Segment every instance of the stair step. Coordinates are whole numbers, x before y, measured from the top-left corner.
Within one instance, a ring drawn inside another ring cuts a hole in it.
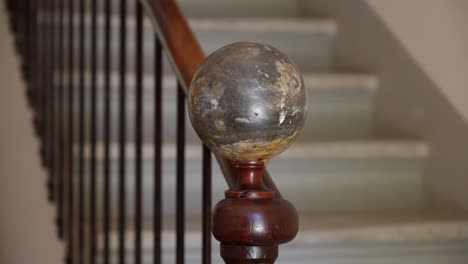
[[[295,0],[283,1],[285,0],[258,0],[254,1],[248,0],[224,1],[216,0],[199,0],[195,1],[191,0],[178,0],[179,5],[187,17],[237,17],[241,16],[246,17],[263,17],[267,16],[269,17],[273,16],[277,17],[292,16],[296,16],[300,14],[300,9],[299,1]]]
[[[330,54],[331,42],[336,32],[336,23],[332,20],[289,17],[280,18],[276,17],[246,18],[242,17],[235,18],[189,18],[189,23],[207,55],[221,47],[234,42],[247,41],[269,44],[279,49],[292,58],[303,71],[328,71],[330,67]],[[144,30],[145,36],[144,53],[146,58],[154,58],[150,54],[154,54],[154,29],[147,18],[144,23]],[[118,48],[120,27],[119,17],[115,14],[111,19],[111,41],[116,44],[111,45],[111,58],[119,58],[119,52]],[[128,68],[133,69],[135,52],[130,52],[135,50],[135,21],[129,18],[128,22],[127,43],[129,53]],[[100,15],[97,20],[98,26],[98,36],[104,36],[104,16]],[[91,20],[89,15],[85,19],[85,30],[89,35]],[[144,68],[147,72],[151,72],[153,62],[147,59]],[[102,38],[97,44],[101,51],[104,47]],[[74,23],[78,28],[78,15],[74,13]],[[112,63],[113,70],[117,70],[118,63]],[[86,46],[87,58],[91,50]],[[78,55],[78,48],[75,44],[76,57]]]
[[[313,140],[362,139],[370,138],[372,133],[372,127],[373,105],[378,83],[375,76],[355,73],[344,74],[324,74],[304,73],[304,79],[308,94],[308,114],[306,122],[299,139],[302,142]],[[174,75],[166,75],[163,79],[164,92],[163,119],[164,138],[166,142],[175,142],[176,112],[176,81]],[[154,104],[154,84],[153,75],[144,75],[144,136],[145,140],[152,140]],[[113,131],[118,131],[119,122],[118,118],[119,84],[119,77],[118,73],[112,73],[110,78],[111,86],[111,101],[112,106],[111,123],[113,133],[111,133],[112,140],[116,141],[119,135]],[[127,75],[127,112],[128,128],[132,127],[135,113],[135,76],[132,72]],[[104,76],[100,71],[97,77],[97,85],[100,89],[98,93],[98,129],[102,132],[103,118],[103,100],[102,91]],[[198,142],[198,137],[188,120],[187,129],[187,142]],[[134,129],[127,129],[127,135],[129,139],[134,138]],[[90,105],[87,103],[85,116],[90,116]],[[86,93],[89,97],[89,82],[86,86]],[[85,73],[85,79],[90,80],[90,73]],[[75,98],[77,102],[79,90],[75,89],[76,93]],[[78,80],[78,74],[75,73],[75,80]],[[103,134],[101,133],[97,136],[101,139]],[[79,113],[77,108],[75,113]],[[78,107],[78,103],[74,106]]]
[[[311,215],[304,215],[300,217],[300,229],[296,238],[291,242],[280,247],[280,254],[279,263],[383,263],[374,261],[377,252],[380,260],[386,263],[442,263],[461,264],[462,257],[468,257],[468,213],[460,211],[431,209],[398,211],[399,210],[378,211],[319,213]],[[194,217],[186,220],[185,245],[187,249],[187,259],[195,261],[201,255],[201,221],[199,217]],[[167,263],[174,258],[175,244],[174,218],[165,218],[163,226],[163,263]],[[151,229],[148,225],[143,233],[143,249],[145,253],[145,261],[149,261],[152,257],[153,234]],[[453,262],[421,262],[428,255],[433,255],[436,251],[439,256],[447,256],[439,253],[451,253],[451,261],[455,260],[456,255],[459,259]],[[111,256],[116,257],[115,253],[117,249],[118,232],[110,232]],[[223,263],[219,257],[219,242],[212,239],[213,255],[214,263]],[[126,231],[126,246],[128,254],[133,252],[133,231]],[[365,262],[353,262],[358,259]],[[103,239],[101,232],[99,240]]]
[[[329,142],[296,144],[269,163],[268,169],[285,198],[291,201],[301,213],[307,213],[321,211],[387,209],[414,209],[423,207],[424,200],[422,172],[425,158],[428,154],[428,146],[422,141],[392,141],[381,141]],[[198,215],[201,207],[201,145],[186,145],[186,198],[188,215]],[[175,177],[176,159],[175,146],[167,144],[163,146],[163,190],[164,211],[166,215],[175,215]],[[153,146],[146,143],[143,147],[143,177],[144,215],[151,215],[153,187]],[[126,169],[127,204],[128,216],[134,213],[134,158],[134,145],[128,144],[126,148],[127,156]],[[216,202],[223,198],[227,186],[217,165],[213,165],[213,201]],[[118,186],[116,174],[118,162],[118,144],[111,144],[111,188],[115,194]],[[98,145],[98,185],[102,185],[103,146]],[[111,213],[117,214],[117,208],[115,203]],[[89,163],[89,155],[85,161]],[[90,150],[86,146],[86,153]]]
[[[305,74],[304,79],[308,94],[308,114],[307,119],[299,139],[299,141],[345,139],[361,139],[370,138],[372,134],[373,126],[374,101],[378,85],[377,79],[374,75],[351,73],[338,73],[334,74]]]
[[[296,244],[320,244],[343,243],[378,243],[401,242],[423,242],[463,240],[468,240],[468,213],[463,211],[437,210],[429,210],[398,211],[343,212],[313,214],[303,218],[301,229]]]
[[[422,209],[420,210],[405,210],[334,212],[318,213],[300,216],[300,227],[297,237],[288,244],[292,246],[312,246],[336,244],[363,243],[415,242],[428,242],[447,241],[468,240],[468,212],[454,210],[432,209]],[[190,217],[185,220],[186,236],[186,248],[199,248],[200,244],[202,223],[200,217]],[[168,249],[175,247],[175,218],[169,217],[163,219],[163,247]],[[143,237],[144,245],[151,249],[153,233],[151,225],[144,226]],[[110,239],[117,243],[118,232],[112,229]],[[127,249],[133,250],[133,243],[127,243]],[[130,230],[126,232],[131,236],[134,232]]]
[[[238,0],[234,1],[218,0],[199,0],[195,1],[191,0],[177,0],[177,3],[182,10],[185,17],[237,17],[241,16],[246,17],[256,17],[273,16],[277,17],[288,16],[296,16],[300,15],[300,6],[298,0],[290,0],[286,1],[282,0],[257,0],[253,1],[249,0]],[[126,10],[128,15],[135,14],[135,3],[131,1],[127,1],[127,6]],[[118,14],[120,7],[120,0],[112,0],[112,11],[114,14]],[[89,5],[86,7],[88,8],[87,12],[91,11]]]
[[[419,157],[425,157],[428,153],[428,147],[426,143],[421,141],[407,140],[369,140],[365,141],[343,141],[321,142],[315,142],[307,144],[294,144],[281,155],[275,159],[288,159],[292,158],[299,159],[356,159],[367,159],[390,158],[401,159]]]
[[[196,18],[187,20],[195,31],[227,31],[234,32],[238,31],[245,32],[262,32],[266,31],[281,32],[295,32],[309,34],[315,34],[334,35],[336,32],[336,24],[331,20],[324,19],[298,18],[293,17],[287,18],[277,18],[273,17],[267,18],[257,18],[259,17],[245,18],[240,17],[236,18],[220,18],[216,19],[212,18]]]

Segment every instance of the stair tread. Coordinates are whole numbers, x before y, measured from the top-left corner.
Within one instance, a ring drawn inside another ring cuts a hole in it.
[[[331,73],[322,73],[306,72],[302,74],[307,89],[358,89],[367,90],[371,92],[376,90],[378,86],[378,77],[372,74],[362,73],[330,72]],[[164,88],[171,84],[175,86],[176,80],[176,76],[173,74],[166,74],[163,76],[164,84]],[[154,82],[154,76],[151,74],[144,74],[143,77],[144,88],[154,88],[150,85]],[[126,74],[127,86],[131,87],[135,85],[135,76],[134,72],[129,72]],[[111,72],[110,77],[110,82],[117,84],[119,81],[119,72]],[[98,87],[102,87],[98,84],[102,84],[104,80],[104,73],[100,70],[97,75],[97,79]],[[90,72],[85,72],[85,76],[91,76]],[[75,71],[74,76],[78,76],[79,72]],[[118,88],[115,86],[110,86],[113,87]]]
[[[270,0],[258,0],[254,1],[248,0],[224,1],[214,0],[199,0],[195,1],[191,0],[178,0],[179,5],[187,17],[211,17],[242,16],[246,17],[255,16],[294,16],[299,15],[299,6],[298,1]]]
[[[299,32],[304,32],[328,34],[332,35],[336,33],[337,29],[336,23],[333,19],[321,18],[297,17],[277,17],[273,16],[269,17],[240,17],[202,17],[188,18],[187,20],[191,27],[194,31],[201,30],[211,31],[216,30],[241,31],[247,31],[251,32],[260,31]],[[118,15],[112,14],[110,20],[112,27],[120,26],[120,19]],[[104,25],[105,16],[101,14],[97,16],[97,22],[98,26]],[[49,12],[45,11],[40,13],[45,15],[40,15],[38,20],[39,25],[46,22],[42,20]],[[73,14],[73,23],[79,26],[79,15],[77,12]],[[91,25],[91,14],[85,14],[85,25]],[[135,28],[135,20],[128,20],[126,25],[130,28]],[[151,23],[149,19],[144,19],[144,27],[152,27]],[[65,11],[65,16],[69,15]],[[65,21],[66,26],[69,21]]]
[[[462,211],[442,210],[405,210],[403,211],[383,211],[357,212],[319,213],[306,216],[302,223],[301,229],[296,243],[312,244],[317,243],[335,243],[358,242],[400,242],[423,241],[442,241],[468,239],[468,213]]]
[[[254,17],[250,18],[241,17],[237,18],[192,18],[188,19],[189,23],[194,30],[204,30],[208,31],[215,30],[244,31],[275,31],[298,32],[308,32],[328,34],[335,34],[337,29],[334,21],[329,19],[303,18],[299,18],[293,17],[289,18],[283,17]]]
[[[372,74],[360,73],[335,73],[307,73],[303,74],[304,81],[308,89],[362,89],[371,91],[375,91],[378,86],[378,77]]]
[[[423,158],[427,156],[429,152],[429,146],[425,141],[415,140],[377,140],[359,140],[337,141],[309,142],[303,142],[294,144],[282,154],[273,159],[315,159],[338,158]],[[201,159],[201,144],[188,143],[186,146],[186,159]],[[175,159],[176,155],[176,145],[167,143],[163,145],[163,157],[169,159]],[[143,143],[143,159],[152,159],[154,147],[152,143]],[[113,141],[110,146],[111,159],[118,159],[118,152],[119,144]],[[98,148],[97,158],[100,159],[103,157],[102,149],[103,151],[102,143],[98,143]],[[127,159],[134,159],[134,151],[127,151]],[[126,149],[133,149],[134,143],[126,143]]]
[[[326,212],[300,216],[300,229],[296,238],[286,245],[290,247],[306,247],[330,244],[365,243],[393,243],[459,241],[468,239],[468,212],[452,210],[422,209],[420,210],[390,211],[344,212]],[[200,248],[201,217],[188,217],[186,221],[186,248]],[[175,244],[175,222],[173,218],[165,218],[162,231],[164,249],[171,249]],[[147,226],[142,229],[143,247],[151,247],[153,234],[151,227]],[[115,230],[110,231],[111,245],[116,245],[119,233]],[[126,231],[127,238],[132,237],[133,231]],[[134,243],[127,243],[127,248],[131,250]]]

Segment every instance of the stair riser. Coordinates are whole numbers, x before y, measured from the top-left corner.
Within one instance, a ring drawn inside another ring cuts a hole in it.
[[[190,17],[250,17],[254,16],[257,17],[261,16],[268,17],[281,17],[294,16],[299,14],[299,7],[298,1],[294,0],[285,1],[283,0],[258,0],[254,1],[248,0],[224,1],[214,0],[199,0],[195,1],[191,0],[179,0],[177,1],[185,16]],[[127,1],[127,7],[126,11],[128,15],[133,15],[135,12],[135,2],[131,1]],[[120,0],[112,0],[112,11],[114,14],[118,14],[120,10]],[[87,4],[86,8],[86,12],[91,12],[90,4]],[[99,11],[102,13],[102,6],[101,3]],[[51,5],[47,5],[48,10]],[[76,6],[78,6],[78,2],[76,2]]]
[[[457,242],[439,243],[438,242],[423,244],[419,243],[417,244],[411,243],[389,244],[365,245],[355,244],[320,246],[296,247],[292,243],[281,246],[277,263],[300,264],[373,264],[377,263],[396,264],[465,264],[468,257],[468,241]],[[197,263],[201,258],[201,248],[191,248],[185,251],[185,259],[187,263]],[[166,248],[163,252],[163,263],[175,263],[175,250]],[[152,251],[149,247],[145,247],[143,255],[144,263],[152,263],[153,256]],[[220,264],[224,264],[219,255],[219,250],[216,245],[213,249],[212,257],[213,263]],[[127,263],[134,263],[133,251],[127,251]],[[111,255],[111,263],[117,263],[117,256],[114,251]],[[97,263],[103,263],[101,258]]]
[[[299,138],[300,141],[337,139],[359,139],[368,138],[371,133],[374,94],[364,89],[347,90],[343,89],[308,89],[308,113],[307,120]],[[175,80],[164,81],[163,100],[163,130],[165,142],[174,142],[176,133],[176,111]],[[154,108],[154,91],[153,84],[148,81],[145,85],[143,99],[144,117],[144,139],[150,142],[153,138]],[[135,103],[135,93],[134,82],[128,85],[126,96],[127,138],[130,140],[134,139]],[[117,85],[113,82],[111,93],[111,136],[113,141],[118,140],[119,114],[119,99],[120,93]],[[104,118],[103,113],[104,105],[101,85],[98,93],[97,116],[98,131],[103,131]],[[199,140],[190,123],[187,114],[186,118],[187,142],[198,142]],[[79,111],[78,107],[79,97],[77,87],[75,93],[75,119],[78,120]],[[90,115],[90,106],[88,102],[85,106],[85,115],[88,119]],[[89,99],[90,89],[85,88],[85,96]],[[99,133],[97,138],[102,139],[103,133]]]
[[[285,158],[273,160],[268,168],[276,183],[285,197],[293,203],[301,213],[317,211],[384,209],[413,209],[422,207],[422,178],[420,172],[422,168],[422,161],[418,159],[353,159],[341,160],[337,159],[317,160],[294,160]],[[195,159],[189,159],[186,164],[186,207],[188,215],[199,215],[201,208],[201,160]],[[164,211],[166,215],[173,215],[175,211],[175,160],[171,159],[163,161]],[[144,181],[143,187],[144,205],[144,213],[147,217],[151,217],[153,189],[153,163],[150,159],[143,162]],[[126,185],[128,198],[127,213],[130,217],[134,212],[134,165],[133,161],[127,161]],[[227,186],[218,168],[214,165],[213,176],[213,201],[216,202],[223,198],[223,194]],[[111,187],[113,195],[117,195],[116,191],[118,186],[117,167],[118,161],[111,161]],[[99,160],[98,176],[99,182],[98,190],[102,190],[102,164]],[[114,201],[112,215],[117,216],[117,205]],[[133,149],[127,149],[127,153],[133,153]]]
[[[283,32],[272,29],[263,31],[254,30],[249,32],[244,30],[214,29],[206,28],[198,28],[195,23],[192,28],[200,42],[203,49],[207,55],[220,48],[228,44],[241,41],[247,41],[263,43],[271,45],[279,49],[289,56],[300,67],[302,71],[318,71],[322,72],[330,69],[330,52],[333,35],[330,33],[320,31],[302,32]],[[145,71],[149,73],[152,72],[153,65],[154,43],[154,31],[152,26],[147,20],[144,24],[144,48],[143,53],[145,57],[144,66]],[[111,30],[111,47],[110,52],[112,70],[118,70],[120,28],[117,20],[113,20]],[[135,69],[135,26],[129,26],[127,30],[127,49],[128,57],[126,65],[128,69]],[[103,59],[104,44],[103,40],[104,36],[104,23],[102,17],[100,17],[97,32],[98,38],[97,47],[101,55],[99,59]],[[88,21],[85,27],[86,37],[89,41],[91,29]],[[74,43],[75,59],[79,56],[79,52],[78,43]],[[85,49],[86,54],[86,58],[90,58],[90,47],[88,43]],[[76,24],[74,30],[77,39],[79,30],[78,24]],[[165,62],[165,70],[169,71],[169,65]],[[101,62],[98,66],[101,70],[103,66]],[[58,25],[56,25],[54,30],[58,31]],[[67,55],[63,60],[67,63]]]
[[[299,14],[299,1],[295,0],[283,1],[285,0],[258,0],[254,1],[248,0],[224,1],[214,0],[199,0],[195,1],[191,0],[177,0],[186,17],[219,17],[223,18],[230,17],[280,17],[295,16]]]

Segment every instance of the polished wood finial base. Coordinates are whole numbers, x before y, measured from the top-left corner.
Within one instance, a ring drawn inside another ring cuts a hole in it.
[[[212,232],[215,238],[221,242],[221,255],[226,264],[273,264],[278,256],[278,245],[288,242],[296,236],[298,229],[298,217],[297,212],[293,205],[278,195],[264,184],[262,177],[265,171],[266,161],[258,160],[251,161],[239,160],[233,160],[233,165],[238,169],[238,179],[235,185],[225,192],[225,198],[217,204],[213,211],[212,220]]]
[[[221,244],[221,256],[226,264],[273,264],[278,256],[278,245],[268,246],[257,246],[235,245]]]
[[[265,170],[266,162],[264,161],[247,161],[237,160],[233,162],[238,171],[238,180],[235,186],[225,192],[225,197],[235,199],[271,199],[275,197],[275,192],[270,189],[264,185],[262,178]]]

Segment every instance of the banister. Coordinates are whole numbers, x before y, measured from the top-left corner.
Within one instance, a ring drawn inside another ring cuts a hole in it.
[[[181,10],[175,0],[140,0],[149,16],[154,28],[160,39],[163,47],[166,50],[174,70],[186,93],[194,75],[205,58],[205,55],[196,37],[190,27]],[[217,161],[229,187],[235,186],[237,179],[237,171],[231,160],[216,156]],[[264,184],[271,189],[276,192],[277,196],[281,198],[281,194],[268,172],[265,170],[263,178]]]
[[[111,85],[112,19],[113,2],[104,0],[104,28],[103,47],[98,46],[98,1],[92,1],[90,35],[91,52],[86,51],[87,36],[85,26],[87,1],[79,0],[78,18],[79,34],[75,34],[74,19],[75,5],[69,0],[66,8],[63,0],[32,1],[31,0],[8,1],[18,50],[25,65],[23,78],[33,77],[27,86],[35,115],[34,119],[40,131],[41,153],[48,173],[49,193],[58,195],[52,202],[57,202],[58,211],[57,220],[59,235],[67,244],[66,263],[82,262],[89,251],[89,263],[95,263],[100,256],[106,263],[114,252],[110,246],[113,214],[118,213],[118,259],[122,264],[131,252],[126,252],[127,216],[131,215],[127,209],[126,196],[131,192],[134,202],[134,255],[136,264],[142,262],[144,213],[143,206],[143,141],[144,137],[143,88],[144,51],[143,7],[149,15],[155,28],[154,65],[154,119],[153,142],[154,152],[152,232],[154,261],[161,264],[162,238],[162,193],[162,164],[162,47],[166,51],[178,79],[177,94],[176,216],[176,262],[183,263],[185,255],[184,237],[185,227],[185,107],[187,102],[193,127],[204,143],[202,171],[202,263],[211,264],[211,235],[221,243],[221,255],[227,264],[274,263],[278,255],[278,246],[295,238],[298,228],[298,215],[294,206],[283,198],[265,168],[270,158],[285,150],[297,136],[305,120],[306,107],[304,82],[296,65],[280,51],[268,45],[253,43],[235,43],[225,47],[206,60],[202,49],[175,0],[140,0],[135,2],[135,84],[134,157],[126,156],[127,70],[125,61],[127,50],[126,0],[120,2],[118,33],[120,42],[117,48],[119,52],[119,111],[116,116],[110,111]],[[225,198],[211,208],[211,158],[210,149],[214,153],[229,188],[225,193]],[[118,146],[118,208],[114,211],[111,199],[111,144]],[[89,193],[86,186],[85,146],[84,130],[90,124]],[[126,161],[135,161],[134,188],[126,186]],[[88,58],[91,63],[90,96],[85,96],[85,63]],[[119,140],[115,143],[110,134],[112,118],[119,118]],[[98,58],[103,55],[103,83],[98,85]],[[103,113],[98,112],[98,91],[103,88]],[[58,30],[49,30],[49,24],[36,23],[36,17],[40,14],[42,20],[58,26]],[[101,115],[104,120],[103,138],[98,138],[98,125]],[[103,156],[98,158],[97,140],[103,141]],[[98,244],[98,233],[103,233],[102,249]],[[87,106],[86,97],[90,102],[90,116],[87,122]],[[101,157],[103,171],[99,172],[96,165]],[[103,205],[98,207],[97,196],[102,194]],[[86,202],[90,204],[88,218],[84,211]],[[89,240],[86,239],[85,231],[89,223]],[[212,63],[215,57],[222,60],[220,64]],[[20,15],[25,7],[30,15]],[[57,70],[51,62],[58,59]],[[75,90],[79,92],[77,103],[74,94]],[[73,78],[76,69],[80,78]],[[211,111],[205,119],[204,110]],[[80,130],[76,139],[74,129]],[[220,103],[212,103],[215,96]],[[35,40],[29,44],[27,38]]]

